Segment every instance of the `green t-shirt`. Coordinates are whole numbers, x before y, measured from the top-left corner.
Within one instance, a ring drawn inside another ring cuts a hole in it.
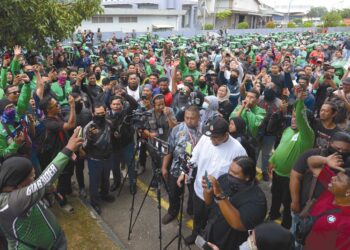
[[[296,103],[296,116],[297,130],[294,130],[290,127],[286,128],[283,134],[279,145],[271,157],[269,162],[273,164],[275,168],[274,169],[277,175],[285,177],[289,177],[292,168],[294,164],[300,155],[308,149],[313,147],[315,137],[314,132],[309,125],[307,119],[304,107],[304,103],[303,100],[298,100]]]

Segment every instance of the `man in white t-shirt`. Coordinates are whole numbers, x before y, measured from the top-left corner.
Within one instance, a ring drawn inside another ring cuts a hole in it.
[[[139,80],[136,74],[132,73],[133,74],[129,74],[128,79],[127,94],[131,96],[138,102],[140,99],[140,98]]]
[[[197,172],[194,183],[194,191],[193,203],[194,221],[192,234],[185,239],[185,243],[189,245],[194,243],[197,236],[206,225],[208,214],[207,208],[204,202],[203,189],[201,184],[202,178],[205,174],[206,170],[208,174],[218,178],[222,175],[227,173],[232,162],[236,157],[243,156],[247,156],[247,153],[240,143],[229,135],[229,125],[225,119],[218,117],[207,125],[204,130],[204,134],[196,145],[193,150],[192,156],[190,161],[197,167]],[[183,175],[179,177],[178,184],[185,177]]]

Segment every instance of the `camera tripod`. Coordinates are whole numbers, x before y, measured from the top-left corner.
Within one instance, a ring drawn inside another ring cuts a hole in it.
[[[135,192],[133,195],[132,202],[130,210],[130,218],[129,225],[128,240],[132,239],[131,238],[132,231],[141,212],[143,206],[153,183],[156,182],[157,184],[157,207],[158,211],[159,239],[159,249],[162,250],[162,234],[161,211],[161,186],[163,182],[167,193],[168,191],[165,180],[164,180],[161,172],[161,168],[162,150],[159,149],[159,147],[154,147],[148,140],[147,145],[147,149],[151,156],[153,166],[155,167],[154,170],[153,175],[143,199],[135,217],[133,222],[134,205],[135,197]]]
[[[178,250],[182,249],[182,240],[185,241],[185,239],[183,235],[182,234],[182,228],[183,212],[183,208],[185,189],[185,184],[183,183],[181,187],[180,205],[179,217],[178,228],[179,226],[178,232],[175,236],[164,248],[164,250],[166,250],[177,238],[178,242],[177,248]],[[189,246],[187,247],[190,249],[191,249]]]

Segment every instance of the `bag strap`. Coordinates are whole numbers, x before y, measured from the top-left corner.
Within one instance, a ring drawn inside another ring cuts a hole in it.
[[[319,219],[320,218],[325,215],[333,213],[338,213],[342,210],[339,208],[334,209],[328,210],[316,216],[315,215],[315,220]]]

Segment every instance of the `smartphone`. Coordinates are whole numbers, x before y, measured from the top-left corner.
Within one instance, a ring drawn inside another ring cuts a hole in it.
[[[80,74],[84,73],[84,68],[79,68],[78,70],[78,74]]]
[[[212,248],[208,245],[207,241],[204,240],[203,237],[202,238],[199,234],[196,238],[195,242],[196,246],[197,246],[201,249],[206,250],[212,250]]]
[[[207,183],[208,189],[211,189],[211,185],[212,187],[211,183],[208,178],[208,174],[206,170],[205,173],[205,179]]]
[[[78,134],[78,137],[81,138],[83,137],[83,128],[81,127]]]

